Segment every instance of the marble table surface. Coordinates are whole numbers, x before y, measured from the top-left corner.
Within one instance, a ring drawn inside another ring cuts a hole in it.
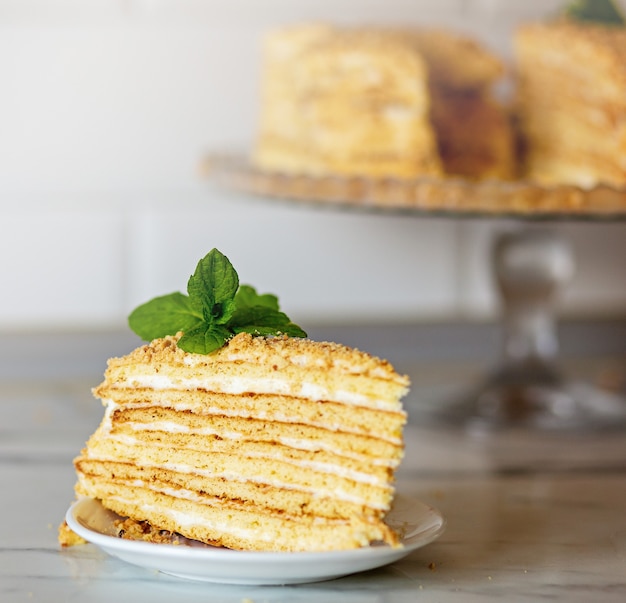
[[[153,603],[177,601],[246,602],[377,602],[532,601],[605,602],[626,600],[626,430],[592,434],[558,434],[515,431],[477,435],[456,429],[423,425],[412,410],[419,398],[410,399],[406,457],[398,475],[398,489],[440,509],[447,519],[447,530],[439,539],[389,566],[331,581],[293,586],[237,586],[190,582],[127,564],[88,544],[61,550],[57,543],[57,527],[73,498],[73,458],[102,417],[102,406],[90,396],[90,387],[96,384],[111,346],[94,344],[96,349],[89,352],[102,366],[76,370],[76,362],[62,371],[63,345],[51,345],[48,351],[61,368],[50,374],[16,370],[0,377],[0,601],[149,601]],[[422,359],[407,367],[418,390],[420,376],[440,376],[463,373],[429,370]],[[64,345],[75,345],[70,337]]]

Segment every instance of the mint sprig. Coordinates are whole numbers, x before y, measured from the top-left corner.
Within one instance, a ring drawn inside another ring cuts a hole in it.
[[[607,25],[625,25],[625,19],[612,0],[573,0],[564,10],[565,15],[574,20],[586,22],[592,22]]]
[[[260,295],[251,285],[240,285],[237,273],[226,256],[214,248],[198,262],[195,272],[189,279],[187,286],[187,295],[177,292],[155,298],[137,307],[129,316],[129,327],[141,338],[146,341],[183,332],[177,346],[190,353],[208,354],[220,348],[237,333],[246,332],[256,336],[286,335],[296,337],[306,337],[306,333],[280,310],[277,297],[271,294]]]

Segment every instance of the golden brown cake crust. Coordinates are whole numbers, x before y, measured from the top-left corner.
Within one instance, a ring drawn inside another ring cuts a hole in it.
[[[407,376],[399,375],[389,362],[356,349],[332,342],[319,342],[304,338],[284,337],[254,337],[247,333],[241,333],[233,337],[227,345],[210,355],[190,354],[178,348],[177,342],[182,334],[174,335],[155,340],[136,349],[126,356],[109,360],[109,367],[151,362],[163,362],[174,366],[178,365],[199,367],[216,365],[222,361],[251,362],[261,362],[265,364],[274,364],[277,370],[286,364],[300,367],[305,363],[324,370],[334,369],[348,374],[387,379],[408,386],[409,381]]]

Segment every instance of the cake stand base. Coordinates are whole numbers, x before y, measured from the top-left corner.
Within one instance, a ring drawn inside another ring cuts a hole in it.
[[[477,432],[515,428],[552,431],[590,431],[612,429],[622,429],[626,424],[626,398],[582,382],[564,380],[541,367],[526,366],[523,371],[504,368],[494,373],[476,390],[459,401],[441,408],[441,412],[435,414],[435,422],[463,427],[470,432]]]

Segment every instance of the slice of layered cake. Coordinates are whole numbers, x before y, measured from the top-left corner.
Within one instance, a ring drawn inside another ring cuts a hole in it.
[[[605,12],[612,3],[595,1],[573,3],[586,8],[585,12],[575,11],[553,21],[526,24],[516,32],[515,47],[518,81],[517,115],[525,149],[524,172],[530,178],[545,184],[567,183],[587,187],[602,183],[620,186],[626,186],[626,25],[618,12]]]
[[[190,308],[197,323],[184,332],[160,336],[124,357],[110,359],[103,383],[93,390],[107,408],[103,420],[75,462],[78,479],[76,493],[100,500],[103,506],[134,522],[145,522],[150,532],[169,531],[210,544],[245,550],[300,551],[347,549],[366,546],[379,540],[397,546],[399,537],[383,522],[394,498],[394,473],[403,455],[402,432],[406,417],[400,402],[408,387],[408,379],[383,360],[339,344],[312,341],[280,311],[273,296],[258,296],[251,288],[239,287],[226,259],[215,250],[200,262],[188,289],[189,297],[175,294],[154,300],[131,314],[131,324],[141,333],[178,324]],[[213,312],[200,318],[196,304],[198,295],[204,295],[205,307]],[[229,294],[215,294],[226,278]],[[168,304],[174,310],[172,319],[165,317]]]

